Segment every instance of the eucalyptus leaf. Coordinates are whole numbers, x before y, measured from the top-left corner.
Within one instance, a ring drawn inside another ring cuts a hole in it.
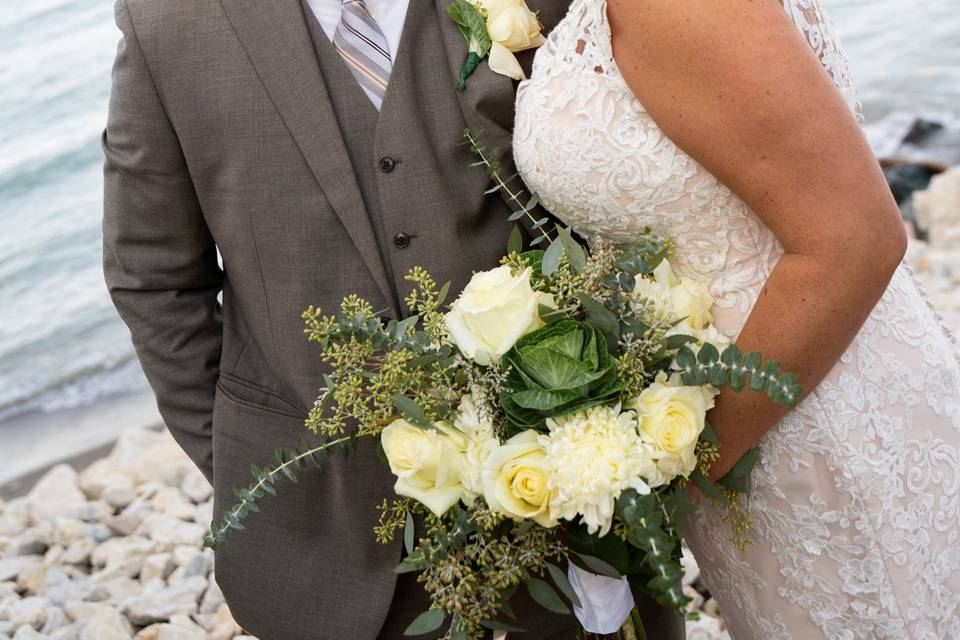
[[[404,416],[413,420],[419,423],[426,424],[429,422],[424,411],[415,401],[408,397],[400,394],[394,394],[391,398],[394,405]]]
[[[581,606],[581,603],[565,572],[559,567],[551,563],[547,563],[547,568],[554,582],[563,594],[576,606]]]
[[[699,470],[695,470],[691,475],[690,478],[700,491],[705,495],[719,501],[725,500],[722,494]]]
[[[431,609],[419,615],[404,631],[404,635],[411,636],[421,635],[429,633],[439,628],[443,623],[446,616],[442,609]]]
[[[510,255],[516,253],[518,254],[522,252],[523,248],[523,235],[519,226],[515,225],[511,231],[508,241],[507,250],[507,254]]]
[[[406,520],[404,530],[404,545],[408,557],[413,554],[415,530],[415,526],[412,513],[408,511],[406,515]]]
[[[550,275],[556,271],[560,265],[561,258],[563,254],[563,245],[561,240],[558,238],[551,242],[544,254],[541,266],[541,272],[545,275]]]
[[[536,578],[529,578],[526,583],[529,592],[534,601],[550,611],[560,614],[566,615],[570,613],[569,609],[556,592],[546,581]]]

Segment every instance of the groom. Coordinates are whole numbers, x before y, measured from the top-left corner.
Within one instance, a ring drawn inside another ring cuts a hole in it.
[[[393,318],[403,315],[404,274],[416,264],[461,288],[474,269],[491,267],[506,248],[509,208],[497,195],[484,195],[488,180],[459,142],[466,126],[479,132],[508,162],[515,84],[482,64],[461,95],[453,89],[467,50],[443,0],[265,0],[117,0],[116,18],[123,35],[115,61],[109,117],[103,140],[105,167],[104,264],[110,294],[127,324],[169,430],[215,487],[215,513],[231,505],[231,487],[248,484],[251,463],[268,464],[277,445],[296,446],[307,432],[302,421],[318,392],[322,374],[317,352],[305,341],[300,314],[310,303],[332,312],[353,291]],[[267,500],[216,554],[216,577],[238,623],[263,640],[327,640],[396,638],[429,603],[413,577],[392,572],[402,555],[400,545],[377,545],[371,530],[377,522],[376,504],[393,493],[390,473],[369,448],[347,458],[335,456]],[[511,604],[531,638],[570,638],[573,618],[551,616],[518,593]],[[649,638],[682,638],[682,621],[645,601]],[[547,30],[560,20],[568,3],[557,0],[529,0]],[[519,56],[528,70],[533,51]]]

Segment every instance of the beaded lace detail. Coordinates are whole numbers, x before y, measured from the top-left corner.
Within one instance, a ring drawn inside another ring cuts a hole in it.
[[[901,267],[851,346],[813,394],[763,437],[750,505],[755,543],[741,554],[727,542],[731,534],[709,503],[692,518],[688,540],[736,640],[960,638],[960,367],[955,346],[906,268]],[[629,240],[647,225],[671,235],[678,243],[676,270],[708,283],[716,300],[715,324],[730,337],[736,337],[783,251],[776,238],[736,195],[666,137],[627,86],[613,58],[605,0],[573,0],[566,18],[555,28],[536,55],[532,76],[519,87],[513,153],[524,179],[546,207],[585,236]],[[848,69],[831,24],[817,0],[783,0],[784,10],[804,36],[858,119],[860,110]]]

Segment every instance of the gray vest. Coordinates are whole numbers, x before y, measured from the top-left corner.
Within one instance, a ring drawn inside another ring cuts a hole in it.
[[[481,171],[465,166],[459,145],[466,124],[461,118],[453,125],[450,118],[434,119],[433,113],[459,114],[461,109],[452,87],[450,74],[442,59],[445,47],[433,2],[411,0],[398,51],[381,111],[377,112],[320,26],[305,0],[300,0],[317,55],[320,67],[361,193],[367,214],[375,231],[379,250],[399,301],[410,286],[402,278],[413,265],[421,265],[429,268],[437,253],[418,241],[425,226],[446,226],[456,217],[463,194],[457,192],[458,181],[449,172]],[[435,186],[427,202],[423,191],[409,188],[411,174],[421,181],[424,176],[434,176]],[[443,146],[431,145],[431,140],[447,141]],[[439,264],[440,273],[448,270]]]

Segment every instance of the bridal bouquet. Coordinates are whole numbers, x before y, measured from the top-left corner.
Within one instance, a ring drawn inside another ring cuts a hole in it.
[[[802,393],[794,377],[754,353],[744,355],[711,325],[711,296],[704,284],[677,275],[670,263],[672,240],[648,231],[625,247],[598,240],[588,253],[563,227],[548,233],[546,219],[532,221],[538,237],[527,251],[516,229],[499,267],[477,273],[446,308],[449,291],[419,267],[409,272],[408,319],[383,322],[368,302],[350,295],[332,316],[310,307],[304,314],[307,333],[330,372],[305,425],[324,439],[319,447],[277,452],[277,465],[269,470],[254,466],[254,484],[237,492],[238,503],[213,526],[210,544],[222,543],[263,493],[272,493],[277,479],[316,459],[315,452],[372,438],[395,477],[395,497],[380,504],[381,520],[373,535],[386,544],[401,534],[407,552],[397,572],[417,572],[433,604],[406,629],[409,636],[432,632],[447,623],[449,639],[478,637],[486,629],[519,631],[509,604],[516,589],[525,588],[536,602],[554,612],[569,613],[568,601],[579,607],[577,571],[626,579],[637,589],[683,614],[688,600],[681,588],[680,544],[686,514],[693,510],[689,486],[727,505],[736,516],[756,455],[748,455],[716,486],[705,475],[718,454],[718,442],[705,418],[720,388],[752,389],[792,406]],[[513,219],[532,215],[537,196],[524,204],[475,140],[470,145],[496,183],[518,207]],[[736,517],[734,544],[742,544],[748,523]]]

